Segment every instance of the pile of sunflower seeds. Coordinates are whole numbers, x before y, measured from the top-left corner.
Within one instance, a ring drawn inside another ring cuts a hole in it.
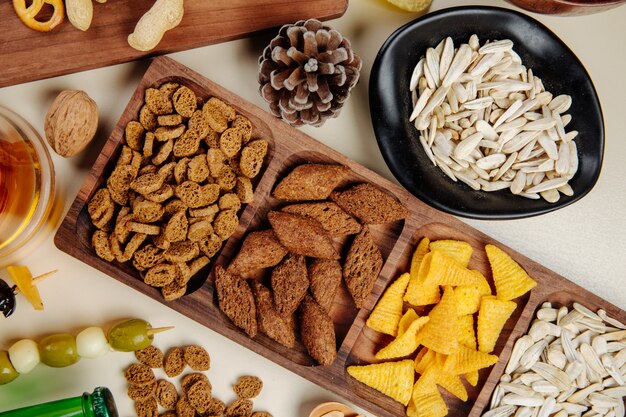
[[[574,303],[571,310],[566,307],[555,308],[549,303],[544,303],[537,313],[537,319],[532,323],[529,333],[516,341],[504,373],[494,391],[489,408],[481,417],[569,417],[623,417],[625,413],[624,400],[626,393],[626,325],[610,317],[601,309],[595,313],[579,303]]]
[[[552,203],[558,201],[561,193],[568,196],[574,195],[568,181],[576,174],[578,167],[577,145],[573,140],[578,134],[575,129],[566,133],[565,129],[572,116],[564,113],[571,107],[572,99],[569,95],[556,96],[545,90],[541,79],[523,65],[510,40],[487,41],[482,47],[476,34],[470,37],[468,44],[461,44],[456,49],[450,36],[443,40],[434,48],[429,48],[414,69],[410,82],[414,108],[410,118],[420,133],[419,139],[428,158],[454,181],[460,180],[475,190],[492,191],[508,189],[514,194],[533,199],[543,198]]]

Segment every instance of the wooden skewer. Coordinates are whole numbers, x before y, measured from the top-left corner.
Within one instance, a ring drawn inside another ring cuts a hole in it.
[[[35,284],[41,281],[58,272],[58,269],[54,269],[56,270],[53,270],[35,277],[32,279],[32,283]]]
[[[174,326],[166,326],[168,327],[152,328],[147,330],[147,335],[149,336],[166,331],[170,330],[174,328]]]
[[[32,280],[32,284],[34,285],[59,271],[56,269],[40,275],[33,278]],[[20,291],[18,287],[14,286],[13,290],[14,294],[18,294]]]

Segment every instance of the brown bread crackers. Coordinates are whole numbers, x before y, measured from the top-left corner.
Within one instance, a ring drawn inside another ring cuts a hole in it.
[[[175,386],[170,382],[163,379],[157,380],[156,392],[155,392],[157,403],[162,407],[167,409],[171,409],[175,408],[177,402],[179,397]]]
[[[282,317],[275,308],[273,299],[270,290],[257,281],[252,282],[256,304],[259,330],[278,343],[288,348],[294,348],[296,338],[295,325],[293,315],[288,317]]]
[[[162,351],[154,345],[151,345],[143,349],[134,352],[136,358],[139,362],[152,368],[161,368],[163,365],[164,356]]]
[[[271,275],[271,285],[273,292],[274,303],[278,312],[283,318],[293,314],[306,294],[309,287],[309,281],[307,271],[305,257],[300,255],[288,254],[281,263],[274,268]]]
[[[293,169],[275,188],[272,194],[277,199],[292,201],[321,200],[328,198],[331,193],[345,178],[350,171],[347,167],[340,165],[304,164]]]
[[[231,404],[227,408],[225,411],[224,416],[229,417],[249,417],[252,413],[253,403],[248,399],[243,399],[241,398],[236,400]]]
[[[135,402],[135,410],[138,417],[158,417],[158,406],[155,398],[151,396],[143,400]]]
[[[175,408],[178,415],[178,417],[195,417],[196,411],[185,396],[181,396],[178,401]]]
[[[187,282],[202,270],[219,251],[224,240],[231,236],[238,224],[237,212],[253,199],[253,185],[249,178],[243,177],[240,165],[244,145],[259,147],[263,156],[256,158],[249,168],[256,172],[256,165],[262,166],[268,142],[262,140],[252,140],[252,123],[245,117],[237,114],[233,107],[214,97],[203,100],[189,88],[176,83],[168,82],[156,88],[146,88],[143,103],[136,120],[128,122],[124,129],[117,161],[104,186],[94,194],[88,205],[89,215],[96,229],[92,237],[92,244],[97,255],[106,261],[131,262],[145,282],[159,286],[165,299],[171,301],[186,294]],[[175,278],[165,277],[169,272]]]
[[[156,379],[152,370],[150,367],[143,364],[131,364],[126,370],[124,376],[128,383],[132,385],[139,386],[145,386],[151,384],[156,381]]]
[[[187,393],[193,384],[201,380],[202,380],[210,384],[208,379],[206,375],[198,372],[195,372],[184,375],[181,379],[181,386],[184,392]]]
[[[317,220],[299,215],[289,213],[274,211],[270,211],[267,215],[268,219],[280,242],[284,246],[291,252],[305,256],[317,258],[339,259],[339,255],[333,245],[332,239],[330,235],[321,225]]]
[[[189,402],[194,408],[197,412],[202,413],[206,411],[211,404],[211,386],[205,381],[201,380],[196,382],[190,387],[186,393],[187,398]]]
[[[241,376],[233,387],[233,390],[239,398],[244,398],[248,399],[257,397],[260,393],[263,387],[263,383],[261,379],[255,376]]]
[[[191,345],[184,348],[184,357],[185,361],[193,370],[198,371],[205,371],[209,370],[210,366],[210,357],[207,351],[203,347],[195,345]]]
[[[310,296],[306,296],[300,307],[300,324],[302,341],[311,357],[324,366],[329,366],[334,362],[337,353],[336,348],[336,342],[333,322],[323,308],[313,300]]]
[[[274,417],[269,412],[261,411],[259,412],[253,412],[251,416],[252,417]]]
[[[378,247],[374,241],[367,226],[364,226],[361,232],[356,236],[351,245],[348,252],[343,269],[343,276],[349,291],[352,296],[357,308],[362,308],[364,305],[382,268],[383,262],[382,255]]]
[[[242,174],[249,178],[253,178],[257,176],[262,166],[264,158],[267,153],[268,147],[267,141],[260,139],[249,142],[241,152],[241,158],[239,164]]]
[[[127,390],[127,394],[129,398],[135,401],[140,401],[145,400],[153,396],[155,392],[157,387],[157,383],[156,382],[144,385],[129,385]]]
[[[174,377],[180,375],[184,369],[186,365],[184,359],[184,353],[183,349],[177,347],[170,350],[167,354],[164,361],[164,366],[163,368],[168,377]]]
[[[216,271],[215,286],[218,296],[219,307],[229,318],[235,325],[242,329],[251,337],[255,337],[257,332],[256,309],[253,295],[248,283],[243,279],[237,275],[229,273],[220,266],[216,266]]]
[[[257,269],[271,267],[277,265],[284,257],[287,253],[287,249],[280,243],[273,230],[258,231],[249,233],[244,240],[241,248],[239,252],[228,268],[228,271],[235,274],[244,274]]]
[[[314,259],[310,264],[308,269],[311,293],[319,305],[327,312],[329,312],[338,289],[341,283],[342,275],[342,268],[340,263],[336,260],[322,259]]]
[[[226,405],[220,400],[215,398],[212,398],[210,403],[208,407],[204,413],[203,412],[203,416],[222,416],[226,409]]]
[[[281,211],[313,218],[319,221],[323,228],[329,232],[333,237],[339,237],[359,233],[361,229],[360,223],[353,218],[339,207],[335,202],[321,202],[294,204],[283,207]]]
[[[107,188],[102,188],[95,193],[88,205],[88,212],[93,224],[99,229],[106,229],[114,215],[115,207],[109,191]]]
[[[344,191],[338,192],[333,192],[330,197],[334,201],[345,211],[365,223],[374,224],[379,224],[391,222],[406,218],[408,215],[408,209],[400,203],[391,195],[368,183],[363,183],[352,187]]]

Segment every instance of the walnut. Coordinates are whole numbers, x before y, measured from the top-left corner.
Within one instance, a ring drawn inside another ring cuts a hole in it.
[[[45,133],[48,143],[56,153],[64,157],[70,157],[82,151],[91,141],[95,135],[98,124],[98,110],[97,105],[85,92],[77,90],[63,90],[56,98],[49,109],[44,124]]]

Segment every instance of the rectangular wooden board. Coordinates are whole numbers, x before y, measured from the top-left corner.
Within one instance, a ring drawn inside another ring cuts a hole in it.
[[[625,323],[626,313],[613,305],[449,215],[427,206],[402,188],[275,118],[266,112],[169,58],[159,56],[150,66],[93,167],[55,237],[55,244],[63,251],[196,321],[212,329],[311,381],[342,396],[379,417],[402,417],[406,411],[399,403],[360,383],[345,373],[346,366],[374,362],[374,353],[391,339],[365,327],[365,322],[377,301],[391,282],[402,273],[408,271],[412,254],[422,236],[432,239],[460,239],[470,243],[475,251],[468,267],[479,270],[491,280],[489,264],[483,247],[489,243],[495,244],[512,256],[539,283],[535,289],[516,300],[518,307],[506,324],[494,351],[501,359],[491,368],[483,370],[478,387],[468,390],[470,400],[465,403],[444,393],[452,417],[479,417],[488,403],[493,390],[503,372],[516,339],[527,332],[536,310],[547,300],[556,306],[569,305],[576,301],[595,311],[602,307],[610,315]],[[94,192],[101,187],[114,164],[126,124],[137,117],[146,89],[169,81],[175,81],[188,86],[203,98],[215,96],[233,105],[237,111],[252,120],[255,135],[269,140],[270,149],[256,189],[254,201],[243,208],[238,228],[222,249],[210,269],[194,287],[194,291],[177,301],[165,303],[158,289],[147,286],[129,266],[109,263],[97,257],[89,241],[94,230],[87,212],[87,204]],[[341,288],[330,311],[337,337],[338,356],[331,367],[323,367],[315,364],[301,344],[293,349],[284,348],[261,334],[252,339],[232,324],[218,308],[216,294],[211,283],[214,265],[228,265],[240,248],[242,239],[248,232],[267,227],[266,212],[284,205],[270,195],[274,185],[294,167],[306,162],[343,164],[353,170],[344,185],[360,182],[371,182],[390,193],[410,210],[407,220],[384,225],[371,225],[372,234],[384,257],[383,269],[363,309],[356,309],[345,287]]]
[[[52,31],[43,33],[29,29],[19,19],[13,9],[12,1],[0,1],[0,14],[2,21],[0,28],[0,54],[3,63],[0,67],[0,87],[12,85],[125,62],[145,57],[169,53],[240,38],[255,32],[308,18],[329,19],[341,16],[347,8],[348,0],[184,0],[184,18],[179,26],[165,34],[162,40],[154,50],[147,52],[137,51],[128,45],[127,38],[141,17],[153,4],[155,0],[110,0],[103,4],[94,2],[94,14],[91,26],[85,33],[75,28],[66,20]]]

